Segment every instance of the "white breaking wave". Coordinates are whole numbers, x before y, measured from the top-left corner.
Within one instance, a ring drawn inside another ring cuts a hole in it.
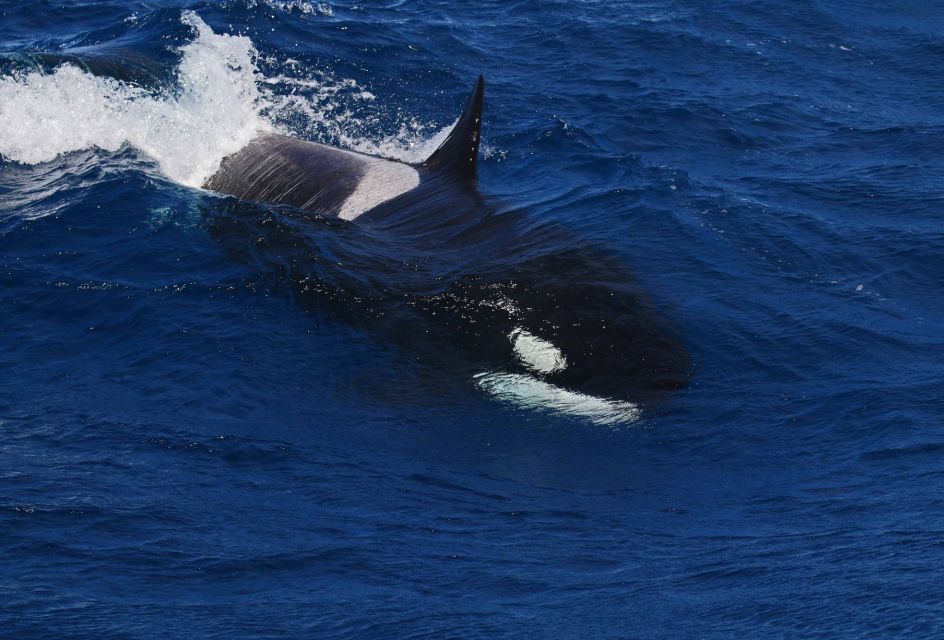
[[[185,46],[177,77],[179,92],[174,95],[153,95],[138,87],[109,78],[94,76],[68,64],[47,75],[38,72],[0,79],[0,155],[15,161],[30,164],[49,161],[64,153],[95,147],[114,152],[127,143],[153,158],[168,177],[187,186],[198,186],[217,169],[222,158],[240,149],[260,131],[272,128],[260,115],[260,96],[253,58],[255,54],[251,41],[244,37],[215,34],[196,14],[187,12],[182,19],[198,33],[195,41]]]
[[[301,133],[309,138],[332,138],[349,149],[409,162],[421,162],[442,142],[452,127],[437,130],[407,119],[396,134],[373,142],[364,133],[371,120],[356,117],[350,109],[360,101],[372,101],[375,97],[351,80],[336,80],[316,70],[304,70],[298,62],[288,59],[277,65],[293,73],[268,79],[258,70],[259,55],[248,37],[215,33],[197,14],[187,11],[181,19],[194,30],[195,39],[183,47],[175,89],[155,93],[115,79],[93,75],[66,63],[51,73],[33,72],[0,78],[0,157],[28,165],[50,161],[63,154],[93,147],[115,152],[127,143],[152,158],[167,177],[186,186],[198,187],[217,170],[223,158],[239,150],[261,132]],[[276,89],[288,90],[290,95],[280,95]]]
[[[334,12],[333,8],[330,4],[323,2],[311,2],[304,0],[262,0],[259,2],[254,0],[248,3],[249,8],[259,4],[283,11],[290,12],[298,11],[303,14],[312,15],[319,14],[328,17],[334,17]]]

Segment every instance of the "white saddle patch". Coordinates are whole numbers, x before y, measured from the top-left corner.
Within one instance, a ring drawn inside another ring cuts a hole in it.
[[[411,166],[399,162],[374,158],[369,158],[366,163],[366,169],[355,190],[342,205],[338,215],[344,220],[352,220],[369,210],[417,187],[420,183],[420,176],[416,169]],[[363,159],[363,155],[357,154]]]

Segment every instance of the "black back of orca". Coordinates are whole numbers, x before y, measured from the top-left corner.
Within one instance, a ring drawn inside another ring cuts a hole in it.
[[[423,164],[413,165],[271,133],[260,135],[238,152],[224,159],[219,170],[204,183],[205,188],[246,200],[294,207],[318,214],[353,219],[369,212],[376,221],[380,207],[389,215],[398,210],[412,208],[419,202],[428,218],[434,209],[454,210],[455,198],[467,197],[474,191],[484,91],[484,79],[480,77],[460,118],[440,147]]]
[[[256,138],[240,151],[224,160],[220,168],[205,184],[206,188],[246,200],[291,206],[324,215],[335,214],[352,194],[366,171],[367,162],[358,158],[356,154],[331,147],[275,134],[266,134]]]

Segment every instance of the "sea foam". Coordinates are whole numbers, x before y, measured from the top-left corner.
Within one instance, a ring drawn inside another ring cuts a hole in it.
[[[216,170],[224,157],[239,150],[260,132],[275,131],[333,142],[353,150],[415,163],[426,158],[447,135],[450,127],[441,130],[407,119],[392,136],[369,138],[369,117],[353,115],[350,102],[375,100],[373,95],[348,79],[337,80],[317,70],[304,69],[297,61],[287,60],[277,65],[288,72],[269,79],[259,71],[257,51],[249,37],[215,33],[195,12],[183,12],[182,21],[194,31],[194,40],[182,47],[175,87],[152,91],[108,77],[97,76],[65,63],[50,73],[32,72],[0,78],[0,157],[27,165],[47,162],[69,152],[93,148],[115,151],[127,144],[153,159],[168,179],[197,188]]]
[[[272,127],[263,116],[252,42],[246,37],[215,34],[194,12],[183,13],[183,21],[194,29],[197,38],[182,49],[182,58],[177,74],[177,90],[157,94],[110,78],[91,75],[71,65],[62,65],[49,75],[37,72],[0,79],[0,156],[29,165],[50,160],[63,153],[94,147],[116,152],[126,142],[154,159],[168,178],[189,186],[199,186],[218,166],[223,157],[240,149],[257,133]]]

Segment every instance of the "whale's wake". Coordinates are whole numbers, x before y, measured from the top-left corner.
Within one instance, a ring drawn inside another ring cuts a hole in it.
[[[402,123],[397,134],[377,140],[367,137],[366,123],[352,113],[347,103],[373,101],[373,95],[357,86],[353,80],[337,80],[322,73],[310,78],[295,64],[298,76],[267,77],[258,69],[258,53],[249,37],[215,33],[196,13],[184,12],[181,19],[195,34],[194,40],[182,47],[174,86],[148,90],[134,83],[91,74],[71,64],[63,64],[49,73],[33,71],[0,78],[0,157],[24,164],[46,163],[65,153],[92,148],[115,151],[127,144],[153,159],[167,178],[187,186],[198,187],[218,169],[223,158],[241,149],[259,132],[286,130],[285,121],[300,122],[307,136],[330,138],[350,148],[407,161],[418,161],[430,153],[448,132],[412,120]]]

